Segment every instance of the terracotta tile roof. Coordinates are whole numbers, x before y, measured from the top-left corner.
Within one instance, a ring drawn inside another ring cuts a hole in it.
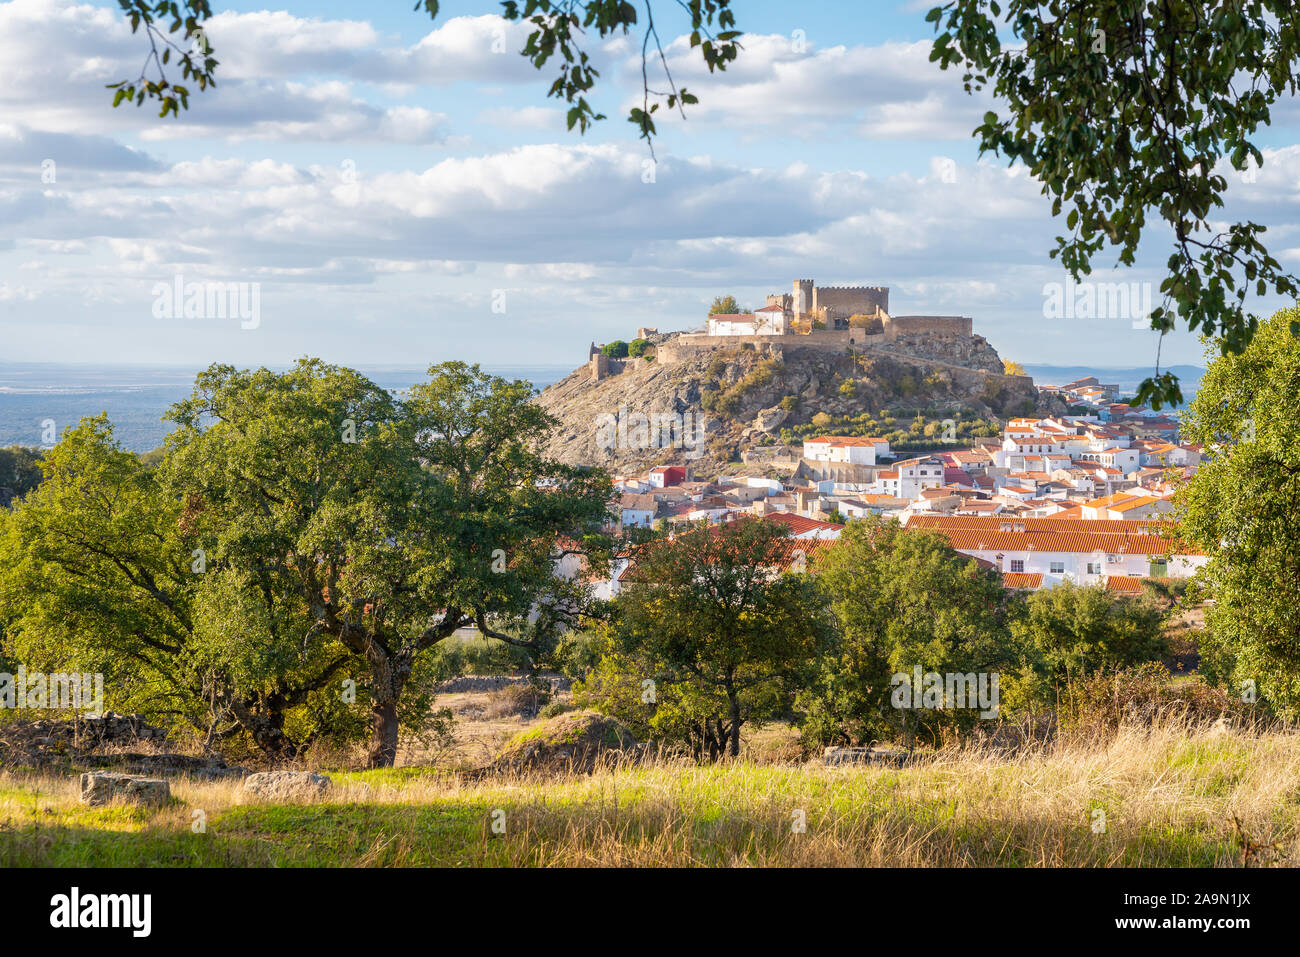
[[[1106,591],[1132,594],[1142,593],[1144,578],[1137,576],[1107,576],[1106,581]]]
[[[1041,586],[1043,575],[1039,573],[1017,573],[1007,572],[1002,574],[1003,587],[1021,589],[1037,589]]]
[[[1041,518],[1016,518],[1016,522],[1023,523],[1027,532],[1067,532],[1075,534],[1122,535],[1126,533],[1132,536],[1140,535],[1144,529],[1153,532],[1160,529],[1175,529],[1173,523],[1159,521],[1088,519],[1078,516],[1078,506],[1053,516]],[[965,531],[987,530],[995,532],[1000,531],[1000,524],[1009,520],[1000,516],[915,516],[909,523],[909,527],[927,527],[942,526]]]
[[[820,521],[793,513],[777,513],[765,517],[766,520],[778,523],[788,527],[792,535],[804,534],[810,531],[837,531],[843,529],[844,525]]]
[[[873,446],[887,441],[883,438],[873,437],[829,436],[823,436],[812,439],[805,440],[805,444],[828,444],[832,446]]]

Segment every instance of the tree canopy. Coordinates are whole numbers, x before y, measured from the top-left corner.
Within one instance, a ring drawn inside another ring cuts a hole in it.
[[[199,375],[193,395],[168,413],[177,427],[155,469],[116,445],[104,417],[82,421],[46,456],[45,479],[4,524],[0,553],[0,595],[12,647],[35,661],[101,665],[114,695],[135,687],[158,710],[181,716],[212,739],[242,729],[272,756],[292,757],[310,737],[339,722],[340,682],[351,681],[370,699],[371,764],[392,764],[408,683],[428,650],[464,626],[514,644],[533,644],[584,611],[582,587],[554,573],[560,539],[599,531],[611,492],[604,473],[549,462],[537,452],[537,441],[552,425],[525,382],[504,380],[455,361],[430,368],[428,379],[400,401],[355,371],[306,358],[286,372],[215,365]],[[304,707],[314,715],[296,738],[287,726]]]
[[[621,718],[663,740],[684,741],[697,756],[739,755],[741,725],[770,718],[792,700],[795,688],[810,676],[819,657],[831,647],[834,636],[824,597],[807,570],[808,557],[782,526],[757,519],[745,519],[717,526],[699,525],[666,539],[639,546],[628,584],[618,598],[604,658],[582,692]]]
[[[1300,523],[1295,504],[1300,493],[1300,410],[1294,400],[1300,379],[1300,344],[1290,328],[1300,321],[1300,308],[1281,311],[1264,324],[1244,352],[1213,357],[1184,421],[1184,437],[1204,444],[1208,453],[1193,478],[1181,487],[1175,496],[1181,534],[1210,557],[1200,576],[1213,602],[1206,610],[1207,633],[1202,642],[1202,670],[1211,678],[1229,684],[1234,694],[1252,690],[1283,714],[1300,714],[1300,553]],[[1217,342],[1206,346],[1212,355],[1218,352]]]

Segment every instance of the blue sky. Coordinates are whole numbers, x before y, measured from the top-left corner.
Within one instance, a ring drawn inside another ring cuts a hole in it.
[[[596,105],[611,117],[583,137],[563,129],[563,106],[544,96],[550,81],[516,55],[527,30],[496,18],[496,3],[451,0],[435,21],[403,4],[223,4],[207,29],[220,62],[217,90],[193,97],[188,115],[161,121],[151,109],[110,109],[105,84],[137,73],[145,49],[113,5],[51,0],[0,2],[0,358],[24,361],[279,365],[306,354],[344,363],[422,365],[451,358],[500,363],[579,363],[589,342],[632,337],[637,327],[689,328],[699,324],[713,295],[730,292],[751,307],[800,276],[826,284],[888,285],[894,314],[963,314],[1007,357],[1033,363],[1139,366],[1155,361],[1156,338],[1125,319],[1045,319],[1043,287],[1064,277],[1047,256],[1057,230],[1036,183],[993,157],[979,158],[970,134],[989,101],[962,93],[959,77],[928,64],[927,2],[814,3],[735,0],[745,50],[727,74],[709,76],[682,43],[683,15],[664,4],[659,25],[676,77],[702,100],[685,121],[663,119],[655,164],[622,117],[639,93],[639,36],[589,45],[604,74]],[[1300,152],[1294,103],[1286,102],[1261,140],[1267,162],[1250,183],[1232,174],[1226,215],[1265,222],[1270,250],[1294,270],[1300,257]],[[186,282],[257,283],[261,313],[254,329],[226,319],[159,317],[156,291],[181,275]],[[1096,278],[1157,283],[1168,245],[1153,231],[1137,267]],[[1163,362],[1199,362],[1202,346],[1186,332],[1165,340]]]

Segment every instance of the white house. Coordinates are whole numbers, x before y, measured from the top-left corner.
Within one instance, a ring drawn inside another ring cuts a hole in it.
[[[784,311],[778,305],[757,310],[753,313],[743,314],[718,314],[708,317],[708,335],[713,336],[761,335],[782,336],[786,332],[786,320]]]
[[[919,497],[923,489],[938,488],[945,483],[944,462],[936,456],[924,456],[897,462],[894,468],[882,472],[877,476],[876,487],[878,492],[911,501]]]
[[[1125,522],[1119,530],[1115,521],[1082,519],[1034,520],[919,517],[909,522],[944,534],[956,551],[991,563],[1004,574],[1041,576],[1032,587],[1051,587],[1064,581],[1110,586],[1113,578],[1189,577],[1208,562],[1206,556],[1154,534],[1146,526]]]
[[[875,465],[891,454],[887,439],[871,437],[823,436],[803,442],[803,457],[810,460],[850,464]]]

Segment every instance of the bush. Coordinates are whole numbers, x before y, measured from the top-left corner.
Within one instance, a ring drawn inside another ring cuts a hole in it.
[[[1235,726],[1252,725],[1269,717],[1262,707],[1246,704],[1198,678],[1176,684],[1162,663],[1149,662],[1135,667],[1097,673],[1070,683],[1061,692],[1057,708],[1058,719],[1062,729],[1082,736],[1110,737],[1124,724],[1156,725],[1173,719],[1203,726],[1221,719]]]
[[[614,359],[620,359],[628,357],[629,353],[629,346],[627,342],[622,340],[616,340],[603,346],[601,350],[604,355]]]
[[[538,713],[538,717],[542,719],[550,719],[571,711],[577,710],[577,705],[570,701],[563,701],[553,700],[542,708]]]
[[[551,662],[558,671],[573,680],[581,679],[596,667],[599,660],[601,643],[599,635],[593,631],[568,631],[559,638],[551,655]]]
[[[526,671],[531,665],[529,650],[477,635],[468,638],[452,637],[438,644],[428,658],[431,677],[435,680],[445,680],[466,675],[490,675]]]
[[[495,718],[516,715],[524,717],[533,717],[539,714],[543,707],[551,701],[551,693],[548,689],[529,683],[507,686],[491,693],[486,711],[487,716]]]
[[[628,345],[628,356],[633,358],[640,357],[645,353],[650,344],[649,340],[644,338],[638,338],[631,341]]]

